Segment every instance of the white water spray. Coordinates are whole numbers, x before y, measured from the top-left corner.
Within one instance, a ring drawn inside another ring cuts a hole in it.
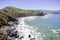
[[[29,17],[25,17],[23,18],[18,18],[18,23],[20,24],[17,25],[15,30],[19,31],[18,32],[19,37],[14,39],[15,40],[43,40],[40,32],[37,32],[36,29],[31,26],[25,24],[25,20],[28,19],[36,19],[32,17],[27,18]],[[13,40],[13,39],[12,38],[12,40]]]

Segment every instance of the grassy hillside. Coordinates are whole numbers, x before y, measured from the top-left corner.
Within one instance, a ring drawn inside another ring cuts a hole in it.
[[[17,8],[10,6],[8,6],[0,10],[2,12],[15,14],[18,13],[34,13],[32,14],[40,13],[40,11],[32,10],[25,10]]]

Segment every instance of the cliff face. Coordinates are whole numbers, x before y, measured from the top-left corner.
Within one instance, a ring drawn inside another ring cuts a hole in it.
[[[8,30],[8,26],[12,25],[12,23],[13,25],[15,21],[18,21],[13,17],[15,16],[11,17],[13,16],[5,13],[0,12],[0,40],[6,40],[7,38],[7,32],[6,31]]]
[[[0,27],[4,25],[11,25],[7,23],[11,21],[13,22],[17,20],[16,19],[10,15],[9,15],[5,13],[0,12]]]

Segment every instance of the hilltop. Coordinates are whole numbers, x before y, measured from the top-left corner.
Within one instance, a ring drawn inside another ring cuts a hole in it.
[[[20,9],[15,7],[9,6],[6,7],[0,10],[2,11],[2,12],[15,14],[18,13],[37,13],[41,11],[32,10],[28,10]]]
[[[8,13],[8,14],[12,14],[16,16],[18,15],[19,16],[20,15],[20,16],[43,16],[44,14],[44,13],[37,10],[24,10],[24,9],[19,9],[20,8],[12,7],[12,6],[8,6],[0,10],[1,12]],[[20,14],[18,15],[18,14]]]

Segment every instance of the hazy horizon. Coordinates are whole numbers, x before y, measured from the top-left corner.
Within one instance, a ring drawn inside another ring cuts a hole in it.
[[[23,9],[36,10],[60,10],[60,0],[0,0],[0,9],[1,9],[7,6],[11,6],[22,9]]]

